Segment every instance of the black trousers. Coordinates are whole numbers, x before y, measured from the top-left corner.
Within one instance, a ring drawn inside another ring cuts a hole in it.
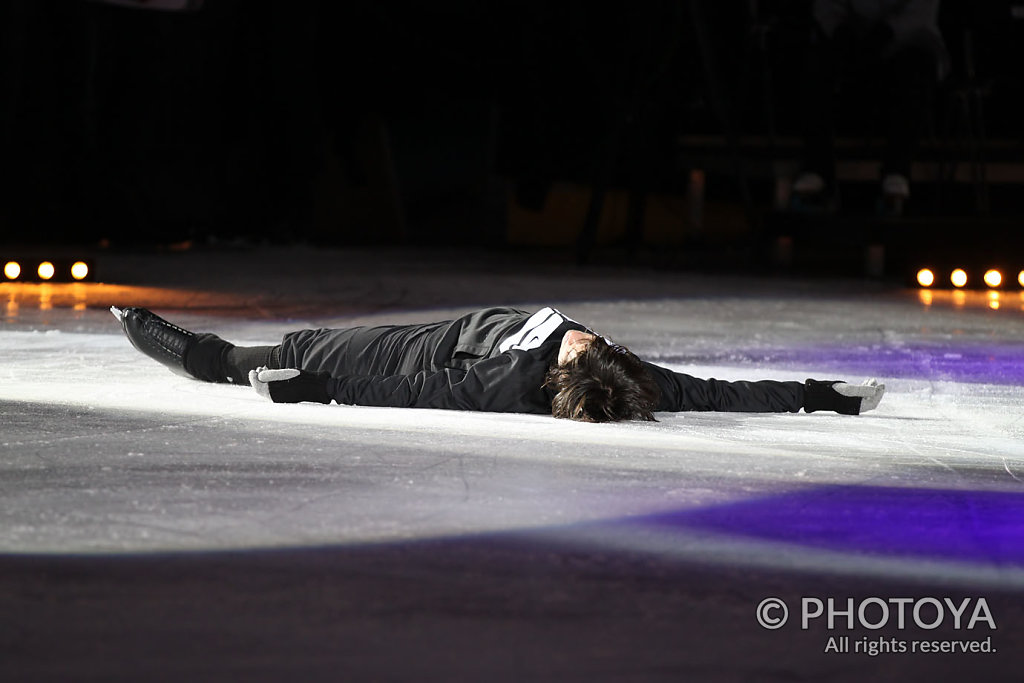
[[[422,371],[438,371],[449,359],[437,357],[438,350],[446,347],[441,341],[449,326],[447,321],[428,324],[396,325],[334,329],[308,329],[285,334],[280,345],[250,347],[236,346],[213,334],[197,334],[195,343],[186,355],[186,370],[194,376],[205,381],[248,384],[248,372],[258,367],[279,368],[296,368],[317,373],[325,372],[333,376],[362,375],[412,375]]]
[[[248,347],[236,346],[214,334],[202,333],[195,335],[194,342],[186,352],[184,359],[185,370],[194,377],[203,381],[223,383],[249,384],[248,372],[259,367],[279,369],[283,367],[280,361],[280,346],[264,346]]]
[[[437,372],[451,361],[443,351],[449,347],[442,341],[450,326],[450,321],[424,324],[392,325],[335,329],[315,329],[298,331],[286,334],[279,347],[281,367],[296,368],[313,372],[326,372],[335,377],[354,375],[378,375],[382,376],[411,375],[424,371]]]

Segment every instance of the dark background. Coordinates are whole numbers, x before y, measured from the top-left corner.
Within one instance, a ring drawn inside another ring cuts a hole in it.
[[[207,0],[194,12],[145,11],[83,0],[4,0],[0,5],[0,242],[137,245],[226,240],[343,245],[385,243],[502,245],[508,201],[539,211],[554,181],[592,184],[610,164],[612,185],[683,195],[687,171],[696,164],[685,136],[726,134],[795,136],[800,65],[808,27],[808,2],[651,2],[647,3],[447,2],[437,3]],[[1012,19],[1012,2],[944,2],[942,24],[954,71],[936,93],[925,136],[963,141],[954,92],[966,86],[982,91],[984,134],[1004,161],[1021,161],[1024,21]],[[869,136],[876,102],[855,96],[841,109],[840,134]],[[1014,217],[1024,212],[1014,188],[1003,197],[995,194],[987,211]],[[752,182],[746,202],[759,211],[770,209],[771,189]],[[723,200],[745,201],[724,163]],[[924,194],[917,212],[949,213]],[[978,210],[967,197],[954,211],[968,216]]]

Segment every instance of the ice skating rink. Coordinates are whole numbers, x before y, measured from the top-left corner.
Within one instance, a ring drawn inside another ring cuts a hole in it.
[[[713,276],[637,267],[580,267],[539,260],[535,255],[287,248],[250,251],[113,255],[100,260],[102,284],[1,284],[0,291],[0,669],[1,680],[587,681],[1022,680],[1024,655],[1024,294],[922,292],[866,281]],[[653,361],[694,375],[724,379],[880,379],[889,389],[879,409],[866,415],[661,413],[657,423],[578,424],[537,416],[266,403],[247,387],[205,384],[175,375],[132,349],[107,309],[111,305],[147,306],[176,323],[242,343],[275,343],[293,329],[442,319],[487,305],[554,306]]]

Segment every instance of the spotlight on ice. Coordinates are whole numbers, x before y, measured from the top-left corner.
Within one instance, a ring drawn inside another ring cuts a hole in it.
[[[916,277],[918,284],[922,287],[929,287],[933,285],[935,280],[934,272],[927,268],[922,268],[917,273]]]
[[[21,267],[19,263],[15,261],[8,261],[4,267],[4,274],[7,279],[14,280],[20,276],[21,272]]]
[[[1000,271],[995,269],[989,269],[984,273],[983,279],[987,286],[991,288],[998,288],[1002,283],[1002,275]]]
[[[958,268],[951,272],[950,280],[953,286],[960,288],[964,287],[967,284],[968,278],[966,271],[962,269]]]
[[[55,267],[50,261],[45,261],[40,263],[37,269],[37,273],[40,279],[45,280],[50,280],[55,275]]]
[[[83,280],[89,275],[89,267],[84,261],[76,261],[71,267],[70,272],[73,279],[78,280]]]

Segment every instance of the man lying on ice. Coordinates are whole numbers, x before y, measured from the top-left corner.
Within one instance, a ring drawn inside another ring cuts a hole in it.
[[[667,411],[791,412],[825,410],[854,415],[877,407],[885,388],[872,380],[860,386],[838,381],[727,381],[700,379],[654,365],[549,307],[532,314],[511,308],[486,308],[450,321],[423,324],[305,330],[285,334],[279,346],[238,347],[212,334],[190,332],[172,324],[143,308],[111,308],[134,347],[180,374],[205,381],[251,384],[259,394],[277,403],[313,402],[376,406],[549,414],[579,421],[654,420],[653,413]]]

